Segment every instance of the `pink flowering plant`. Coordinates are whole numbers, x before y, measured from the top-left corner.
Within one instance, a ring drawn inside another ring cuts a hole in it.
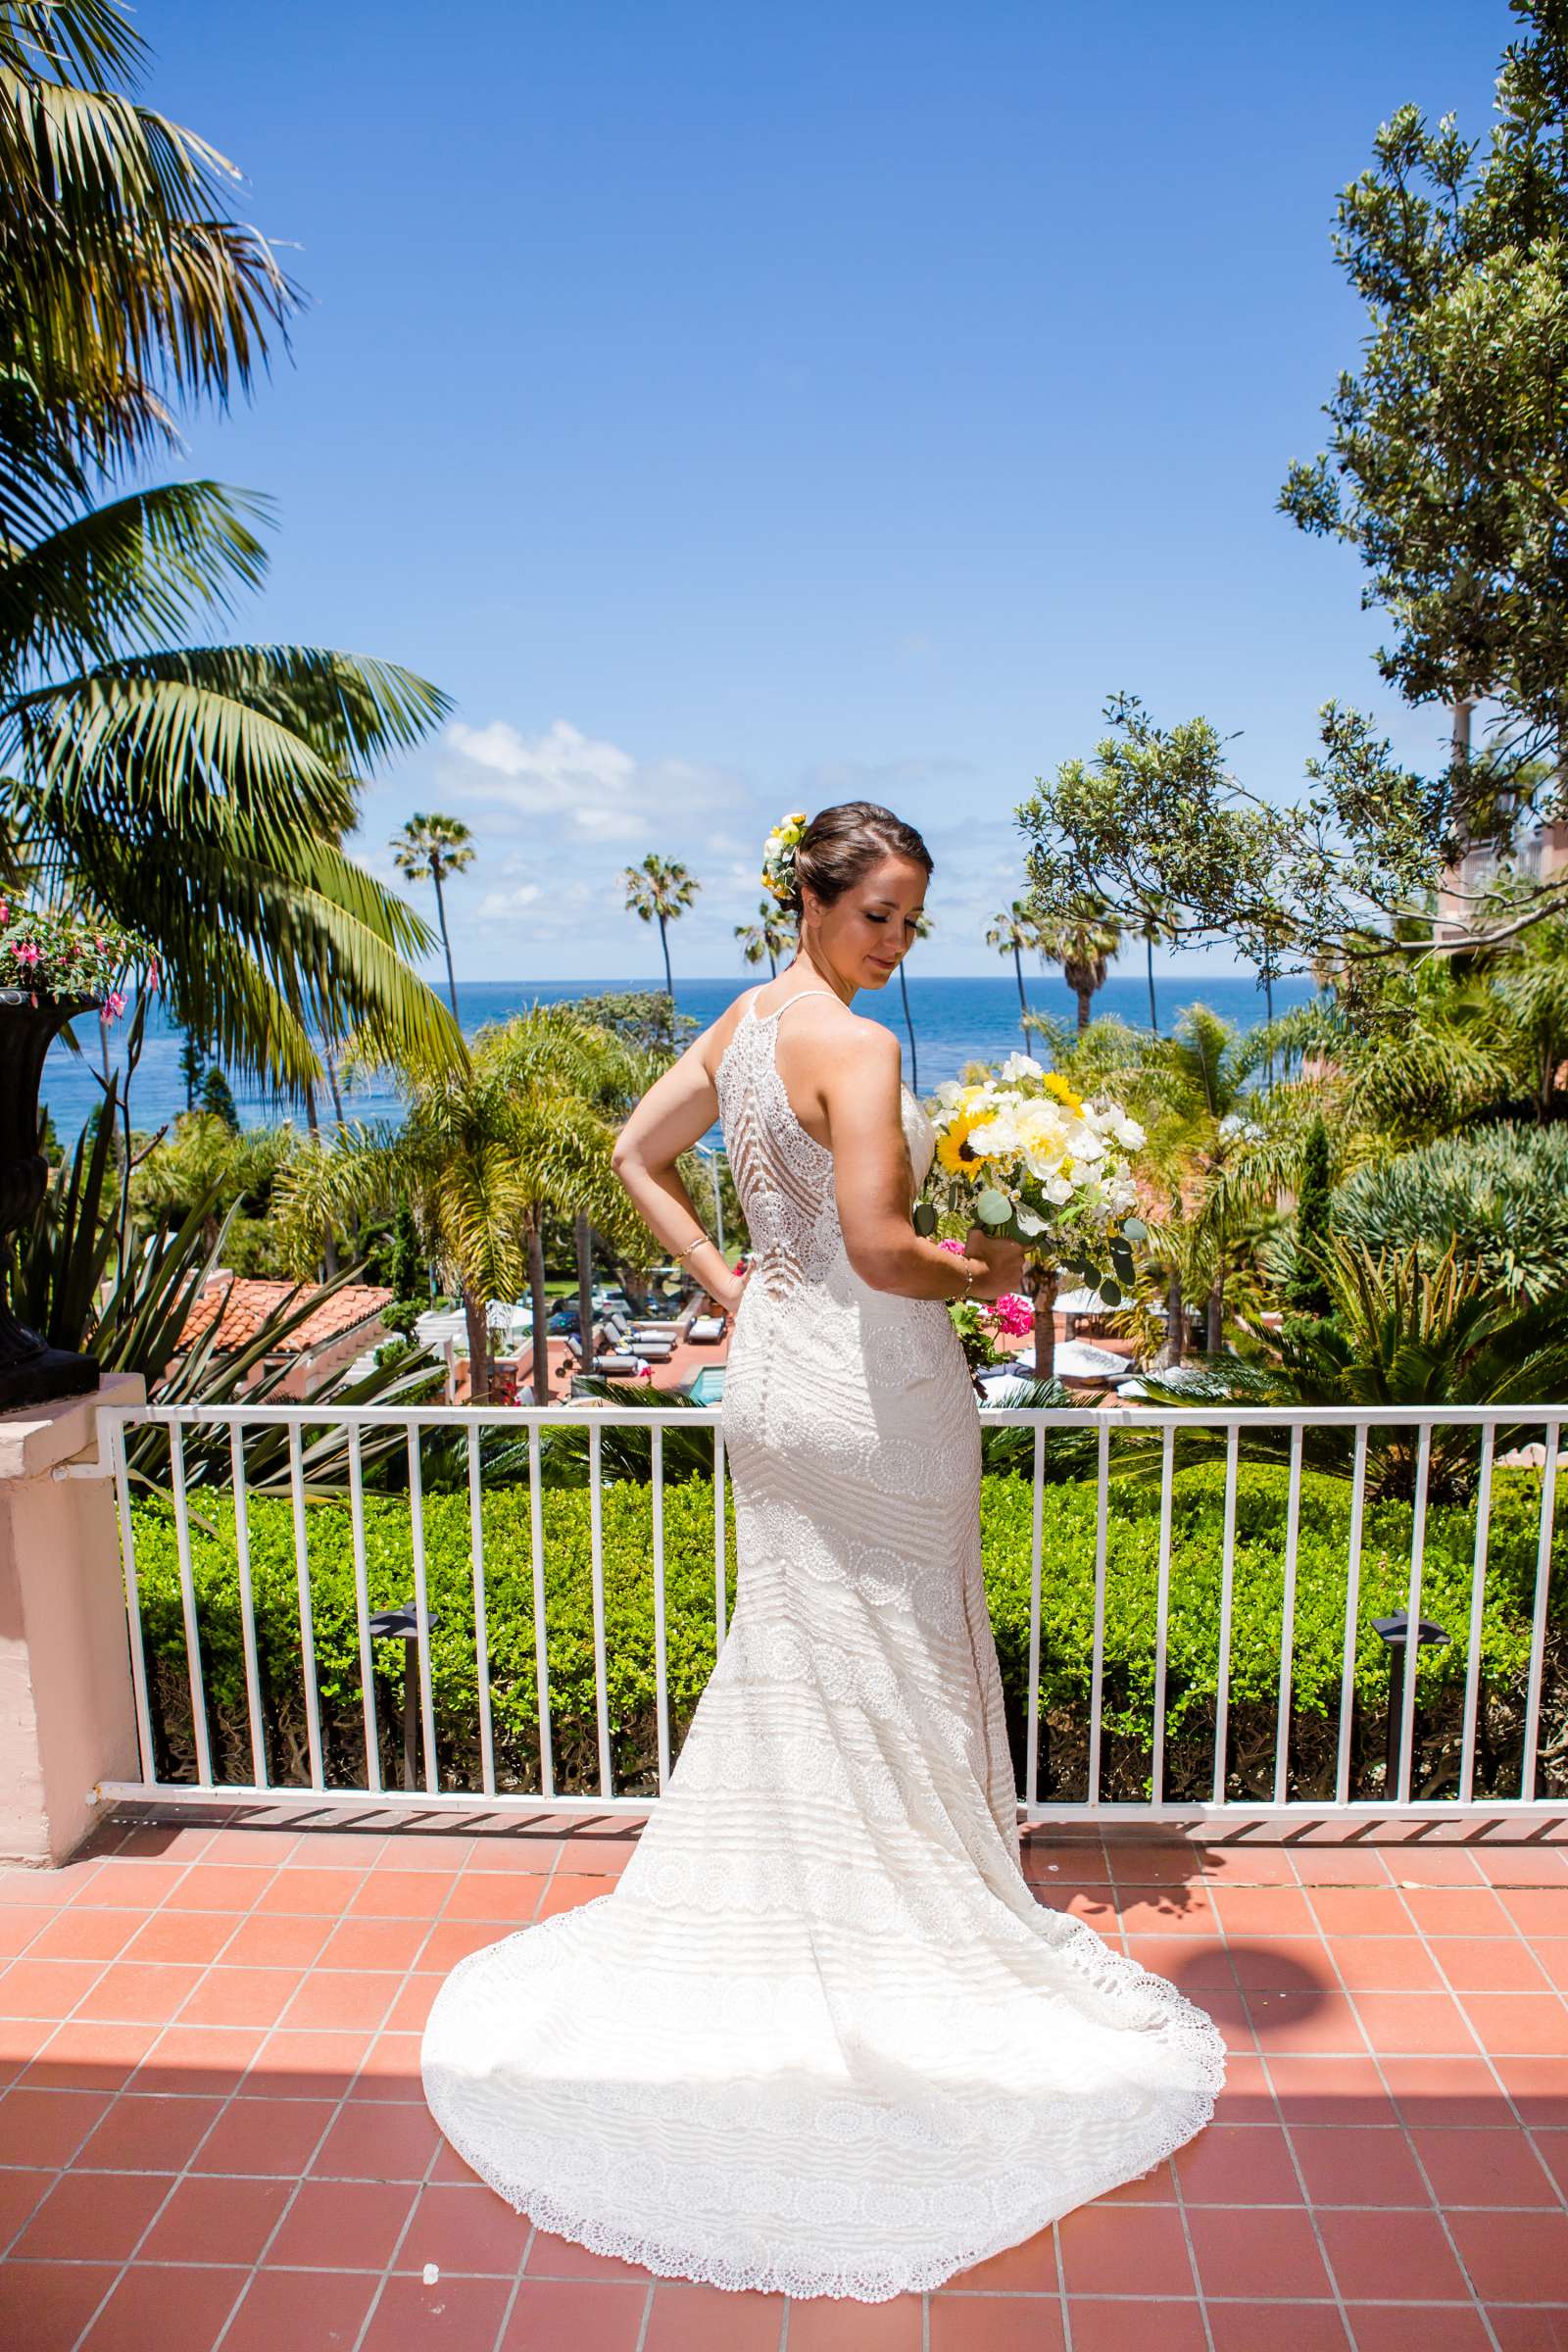
[[[130,966],[146,968],[151,986],[157,984],[151,950],[138,936],[116,924],[25,906],[0,896],[0,990],[25,992],[30,999],[85,1000],[100,1005],[106,1018],[118,1018],[127,1002],[122,985]]]
[[[1032,1302],[1020,1294],[1010,1292],[994,1300],[959,1299],[949,1302],[949,1315],[958,1338],[971,1375],[1004,1360],[1006,1352],[999,1344],[1004,1338],[1018,1339],[1028,1338],[1033,1328]],[[964,1243],[956,1239],[944,1239],[938,1246],[956,1256],[965,1254]]]

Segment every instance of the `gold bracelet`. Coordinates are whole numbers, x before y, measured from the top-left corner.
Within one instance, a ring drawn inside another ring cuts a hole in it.
[[[711,1238],[705,1233],[700,1233],[697,1238],[682,1250],[673,1254],[670,1262],[679,1265]]]

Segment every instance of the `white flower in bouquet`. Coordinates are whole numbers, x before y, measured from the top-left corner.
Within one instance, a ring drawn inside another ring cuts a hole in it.
[[[1014,1053],[997,1072],[976,1069],[939,1089],[936,1099],[937,1161],[945,1205],[999,1236],[1022,1241],[1037,1261],[1073,1265],[1113,1302],[1134,1278],[1128,1241],[1143,1239],[1145,1228],[1133,1214],[1138,1193],[1125,1155],[1143,1146],[1144,1132],[1117,1102],[1104,1096],[1084,1100],[1061,1074],[1046,1070],[1030,1056]]]

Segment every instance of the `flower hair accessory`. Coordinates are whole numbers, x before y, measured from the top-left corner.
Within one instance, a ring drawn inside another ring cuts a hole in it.
[[[795,894],[796,854],[808,828],[808,820],[806,811],[797,811],[788,815],[769,832],[764,843],[761,877],[764,888],[781,904],[787,904]]]

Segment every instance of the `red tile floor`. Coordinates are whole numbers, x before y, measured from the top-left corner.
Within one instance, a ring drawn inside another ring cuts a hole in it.
[[[1562,1829],[1508,1843],[1458,1841],[1396,1827],[1346,1842],[1239,1834],[1203,1843],[1036,1835],[1027,1861],[1042,1901],[1072,1908],[1187,1989],[1221,2020],[1235,2055],[1216,2124],[1172,2164],[927,2295],[873,2307],[743,2296],[662,2281],[534,2230],[473,2180],[437,2137],[419,2097],[418,2031],[440,1975],[466,1950],[603,1891],[630,1849],[624,1822],[400,1827],[201,1826],[119,1816],[64,1870],[0,1872],[0,2337],[9,2352],[1012,2352],[1187,2351],[1568,2352],[1568,1847]]]

